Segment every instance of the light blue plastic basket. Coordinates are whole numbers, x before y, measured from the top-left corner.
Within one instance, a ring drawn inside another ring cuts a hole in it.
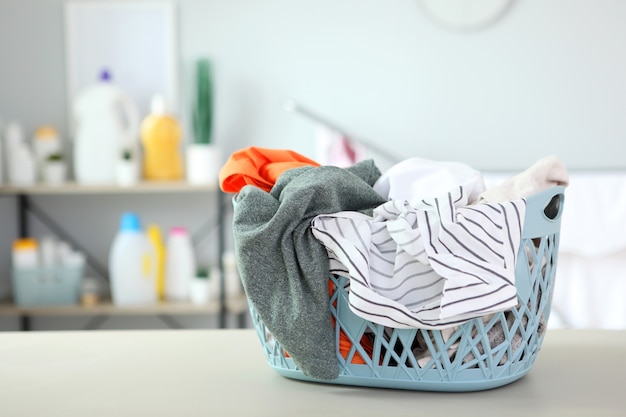
[[[331,381],[318,380],[305,376],[273,338],[252,306],[250,307],[253,322],[270,366],[281,375],[294,379],[336,384],[430,391],[476,391],[494,388],[511,383],[528,373],[535,362],[543,340],[549,316],[557,262],[561,217],[564,198],[562,186],[553,188],[527,198],[527,208],[516,272],[516,281],[519,303],[514,309],[493,315],[487,320],[477,318],[463,324],[449,337],[445,338],[441,331],[417,329],[392,329],[361,319],[349,309],[347,288],[349,284],[347,278],[331,276],[335,289],[329,300],[331,315],[336,319],[335,332],[337,343],[342,329],[353,346],[345,359],[337,350],[340,372],[339,378]],[[412,350],[418,339],[431,359],[425,364],[419,365]],[[372,340],[373,351],[368,355],[359,342],[365,333]],[[489,341],[489,333],[499,332],[503,339],[495,343]],[[357,351],[366,364],[354,364],[352,360]],[[449,349],[454,346],[457,352],[450,356]]]
[[[51,306],[72,305],[79,304],[80,288],[84,267],[48,267],[46,268],[24,268],[18,269],[14,268],[12,272],[12,279],[14,302],[21,307],[36,307]]]

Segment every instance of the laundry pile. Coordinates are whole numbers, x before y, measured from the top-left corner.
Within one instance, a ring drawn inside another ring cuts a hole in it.
[[[322,165],[293,151],[249,147],[233,153],[219,173],[222,190],[235,193],[234,202],[233,234],[239,271],[248,299],[271,333],[305,374],[317,379],[335,379],[338,375],[334,326],[330,313],[328,276],[332,273],[349,277],[349,308],[357,315],[369,321],[393,328],[417,328],[450,331],[463,322],[510,309],[516,305],[515,268],[526,207],[525,197],[555,185],[568,185],[568,173],[561,161],[554,157],[545,158],[495,188],[486,189],[481,173],[465,164],[410,158],[382,173],[371,159],[362,161],[346,168]],[[344,340],[339,340],[340,349],[347,348]]]

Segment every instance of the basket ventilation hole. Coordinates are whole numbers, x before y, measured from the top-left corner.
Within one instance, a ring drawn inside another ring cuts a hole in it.
[[[557,216],[559,213],[561,202],[561,197],[560,195],[556,195],[552,197],[552,199],[548,203],[544,209],[544,214],[550,219],[554,220]]]

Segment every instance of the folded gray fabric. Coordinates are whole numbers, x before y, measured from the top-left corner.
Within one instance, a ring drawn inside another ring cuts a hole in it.
[[[381,174],[372,160],[366,160],[346,169],[330,166],[296,168],[284,172],[269,193],[253,186],[245,186],[236,197],[233,222],[234,243],[238,266],[244,288],[249,300],[271,333],[289,354],[305,375],[320,379],[334,379],[338,377],[338,368],[335,339],[330,317],[328,285],[329,265],[326,249],[312,234],[309,223],[315,216],[346,210],[357,211],[371,215],[373,209],[386,201],[372,187]]]

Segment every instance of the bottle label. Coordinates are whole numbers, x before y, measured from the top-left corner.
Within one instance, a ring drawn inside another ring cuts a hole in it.
[[[144,277],[145,278],[150,279],[151,277],[151,273],[150,275],[151,269],[151,260],[149,254],[144,253],[142,256],[142,273]]]

